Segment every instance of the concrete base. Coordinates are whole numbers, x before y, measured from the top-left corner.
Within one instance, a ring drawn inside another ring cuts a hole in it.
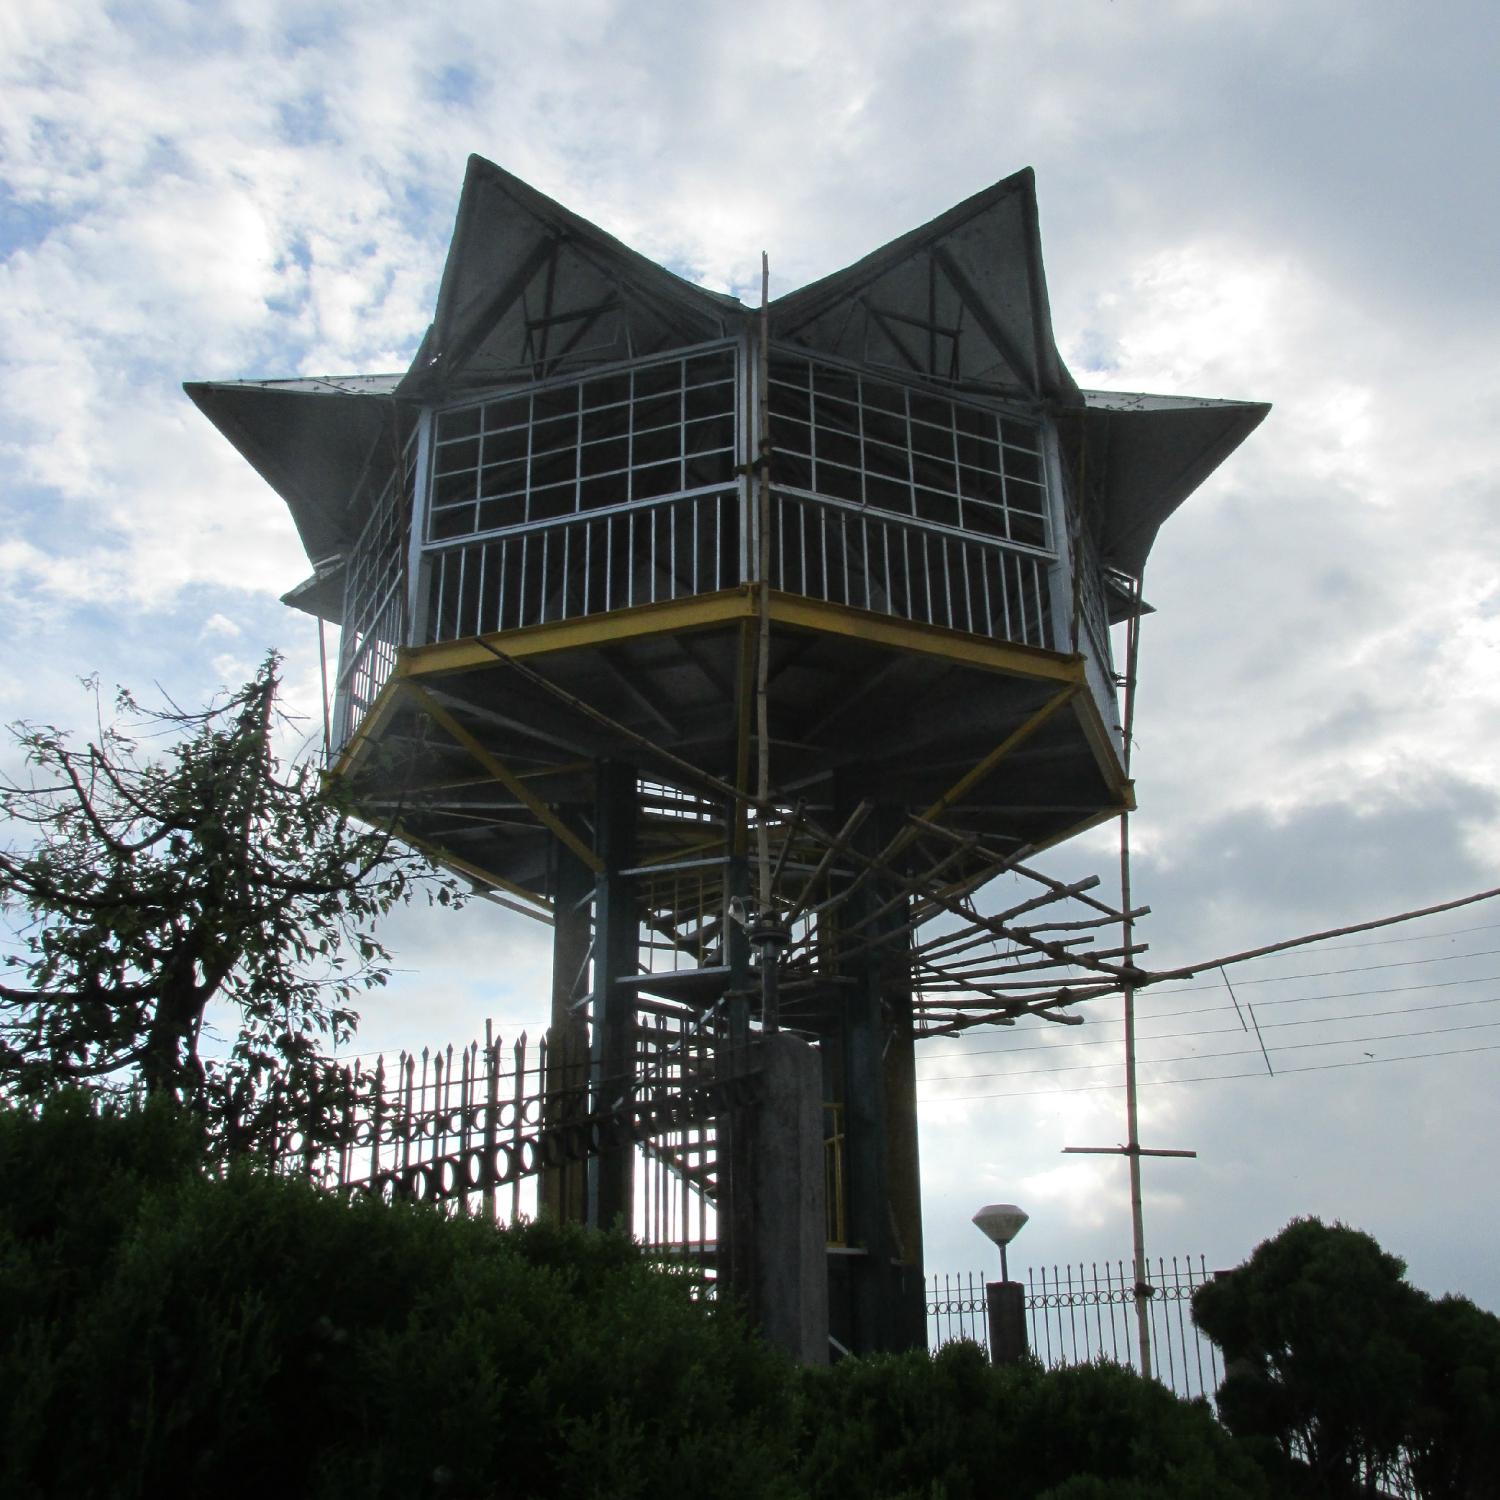
[[[823,1121],[820,1063],[814,1047],[783,1032],[757,1041],[764,1085],[759,1104],[744,1111],[735,1128],[748,1136],[736,1158],[745,1164],[753,1205],[739,1222],[747,1227],[752,1242],[735,1281],[762,1336],[807,1364],[825,1365],[829,1356]]]
[[[986,1296],[991,1363],[998,1364],[1018,1363],[1029,1352],[1025,1316],[1025,1286],[1020,1282],[1006,1281],[986,1284]]]

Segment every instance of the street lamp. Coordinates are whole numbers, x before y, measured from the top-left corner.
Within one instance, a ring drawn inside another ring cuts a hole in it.
[[[1000,1250],[1002,1270],[1002,1281],[1008,1282],[1007,1246],[1029,1220],[1029,1215],[1015,1204],[991,1204],[983,1207],[973,1215],[972,1221]]]

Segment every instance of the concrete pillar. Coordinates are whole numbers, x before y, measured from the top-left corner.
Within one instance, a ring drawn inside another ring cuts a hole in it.
[[[748,1254],[737,1257],[737,1288],[762,1335],[805,1364],[824,1364],[828,1360],[829,1334],[821,1074],[816,1048],[785,1032],[761,1038],[754,1047],[762,1078],[758,1102],[737,1112],[737,1128],[751,1201],[745,1221],[749,1234]]]
[[[1018,1363],[1029,1352],[1025,1317],[1025,1288],[1021,1282],[1004,1281],[986,1283],[986,1299],[991,1362],[997,1365]]]

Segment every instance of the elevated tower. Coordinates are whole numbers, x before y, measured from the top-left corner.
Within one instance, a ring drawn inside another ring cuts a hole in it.
[[[288,503],[315,571],[286,601],[340,626],[330,773],[351,783],[363,807],[490,891],[552,922],[554,1113],[595,1122],[587,1159],[548,1165],[542,1202],[557,1214],[681,1241],[674,1215],[716,1244],[726,1275],[750,1286],[756,1229],[752,1130],[680,1115],[654,1135],[598,1128],[619,1099],[684,1089],[780,1029],[815,1048],[826,1139],[830,1317],[835,1338],[857,1351],[922,1342],[922,1272],[913,1044],[922,1006],[917,924],[954,912],[993,874],[1129,806],[1109,627],[1139,607],[1139,576],[1159,525],[1264,417],[1262,404],[1080,391],[1053,343],[1030,170],[1006,179],[835,275],[755,309],[683,281],[490,163],[471,157],[433,324],[404,375],[190,384],[188,394]],[[674,1179],[667,1210],[651,1198],[662,1169]]]

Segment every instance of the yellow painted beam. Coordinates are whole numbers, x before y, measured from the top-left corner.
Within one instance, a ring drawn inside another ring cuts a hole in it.
[[[554,904],[542,896],[502,877],[484,867],[455,854],[440,843],[412,833],[405,825],[398,823],[391,828],[395,837],[426,854],[433,861],[478,882],[504,891],[537,909],[526,913],[550,921]]]
[[[403,652],[396,672],[407,679],[489,665],[497,647],[512,659],[594,647],[632,639],[725,625],[756,618],[759,585],[749,584],[739,588],[492,634],[481,639],[469,639],[415,648]],[[772,590],[768,600],[771,623],[826,633],[887,648],[913,652],[958,664],[1030,679],[1068,683],[1083,682],[1084,664],[1081,657],[997,640]]]
[[[713,627],[745,618],[753,612],[753,603],[746,587],[712,593],[489,634],[481,639],[494,643],[508,657],[517,658],[606,645],[618,641]],[[397,671],[407,679],[494,664],[494,652],[475,638],[413,648],[403,653]]]
[[[986,755],[920,816],[927,821],[938,821],[951,805],[989,776],[1003,759],[1028,739],[1081,691],[1081,684],[1071,684],[1058,693]]]
[[[459,744],[488,772],[517,798],[597,875],[605,868],[597,855],[578,835],[525,785],[520,778],[486,747],[425,689],[416,683],[408,682],[405,689],[432,719]]]
[[[359,726],[342,748],[334,764],[325,774],[327,779],[335,779],[349,774],[357,761],[367,750],[385,721],[394,710],[400,694],[399,661],[396,670],[383,686],[361,720]]]
[[[1084,682],[1084,659],[1038,648],[1004,642],[889,616],[774,591],[770,594],[770,615],[773,623],[832,634],[876,645],[937,657],[950,662],[1020,677],[1072,684]]]

